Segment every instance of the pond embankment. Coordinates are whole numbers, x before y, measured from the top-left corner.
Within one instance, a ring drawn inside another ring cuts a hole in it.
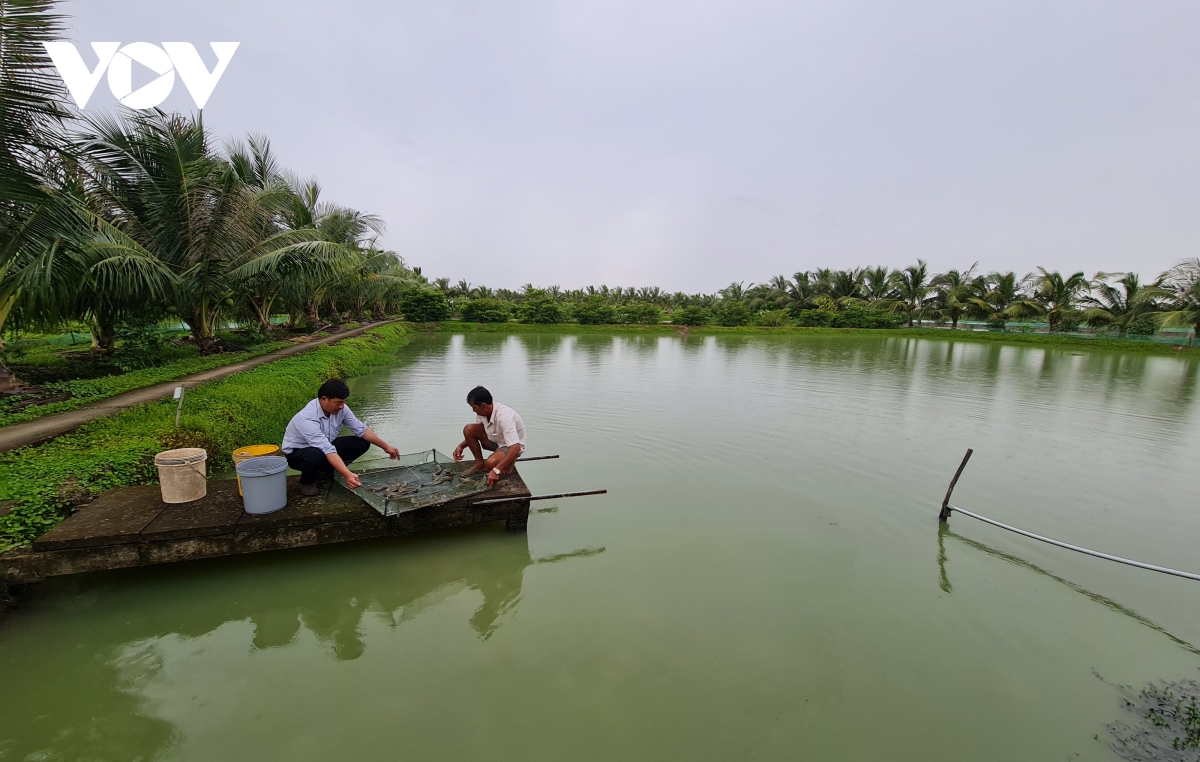
[[[0,552],[30,542],[100,493],[119,487],[157,483],[153,454],[173,447],[202,447],[209,452],[209,463],[225,462],[234,448],[250,443],[278,442],[291,415],[311,398],[316,387],[328,377],[356,375],[390,358],[408,339],[410,331],[404,324],[388,324],[366,329],[356,336],[338,335],[322,346],[304,345],[283,359],[255,358],[249,371],[232,366],[220,369],[227,377],[188,391],[179,428],[174,427],[176,407],[173,400],[146,403],[87,422],[78,429],[37,447],[23,447],[0,455],[0,505],[8,510],[0,519]]]

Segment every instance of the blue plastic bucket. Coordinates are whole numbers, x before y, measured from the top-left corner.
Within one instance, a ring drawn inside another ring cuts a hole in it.
[[[275,456],[261,456],[248,459],[237,465],[236,470],[241,482],[245,511],[249,514],[266,514],[282,509],[287,504],[286,479],[287,461],[285,457]]]

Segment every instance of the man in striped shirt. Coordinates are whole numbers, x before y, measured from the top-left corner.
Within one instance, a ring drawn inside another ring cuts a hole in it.
[[[487,484],[492,487],[502,476],[513,472],[515,462],[525,449],[526,445],[525,429],[521,417],[510,407],[494,402],[490,391],[478,385],[467,394],[467,402],[477,416],[476,422],[465,426],[463,430],[464,439],[453,452],[453,457],[456,462],[463,460],[465,450],[469,449],[475,458],[475,464],[464,473],[487,472]],[[493,453],[485,460],[482,453],[485,449]]]

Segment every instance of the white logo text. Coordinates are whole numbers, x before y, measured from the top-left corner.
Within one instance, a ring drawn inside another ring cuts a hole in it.
[[[122,46],[117,42],[92,42],[91,46],[99,61],[93,70],[89,68],[72,42],[63,41],[42,43],[80,110],[84,108],[107,69],[109,87],[114,97],[124,105],[134,109],[151,109],[162,103],[171,93],[177,71],[197,106],[202,110],[240,43],[234,42],[210,42],[210,46],[217,57],[217,64],[210,73],[193,45],[185,42],[164,42],[161,47],[148,42],[135,42]],[[132,87],[132,65],[135,61],[160,76],[134,91]]]

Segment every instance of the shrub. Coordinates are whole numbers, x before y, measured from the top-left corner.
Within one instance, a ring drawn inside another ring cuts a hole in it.
[[[831,327],[833,318],[836,313],[830,310],[818,309],[810,309],[806,310],[798,310],[795,316],[796,325],[803,327]]]
[[[461,308],[461,316],[464,321],[482,323],[505,323],[512,317],[513,312],[512,307],[509,303],[502,300],[491,298],[482,298],[465,301]]]
[[[714,308],[713,317],[720,326],[733,327],[746,325],[750,320],[750,313],[743,303],[734,301],[723,301]]]
[[[647,302],[635,302],[623,305],[618,309],[618,322],[625,323],[648,324],[658,324],[662,319],[663,312],[654,304]]]
[[[1158,328],[1157,322],[1152,314],[1143,314],[1131,320],[1126,327],[1125,332],[1130,335],[1141,336],[1150,336],[1155,334]]]
[[[521,323],[552,324],[564,322],[566,317],[563,308],[545,293],[541,292],[529,295],[517,308],[517,316]]]
[[[785,326],[791,324],[791,319],[787,309],[779,309],[758,313],[752,320],[752,324],[758,326],[773,326],[771,327]]]
[[[996,314],[987,319],[987,325],[989,329],[1002,331],[1006,330],[1007,320],[1004,316]]]
[[[821,309],[800,311],[796,321],[798,325],[806,327],[866,328],[894,328],[904,323],[905,319],[902,315],[858,306],[850,306],[842,310],[834,311]]]
[[[450,304],[445,294],[441,290],[427,289],[415,289],[406,293],[401,299],[401,308],[407,319],[411,321],[426,322],[446,320],[451,316]]]
[[[1083,321],[1081,313],[1074,311],[1064,311],[1054,328],[1055,332],[1072,332],[1078,330]]]
[[[137,370],[161,365],[166,359],[166,349],[172,338],[172,333],[161,328],[157,319],[130,320],[117,328],[116,337],[119,343],[112,356],[113,363],[123,371]]]
[[[617,311],[615,307],[606,303],[604,297],[597,295],[591,295],[583,302],[574,306],[573,315],[580,324],[608,324],[617,322]]]
[[[906,319],[902,316],[894,313],[857,306],[853,306],[836,313],[832,323],[833,327],[846,328],[895,328],[905,323]]]
[[[708,310],[698,306],[688,306],[677,311],[672,314],[671,319],[673,324],[691,326],[698,326],[707,324],[711,321],[712,317]]]

